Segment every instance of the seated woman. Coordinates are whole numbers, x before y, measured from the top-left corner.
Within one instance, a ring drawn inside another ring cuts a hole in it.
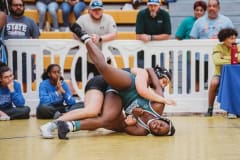
[[[45,119],[54,118],[54,119],[58,118],[61,114],[74,109],[81,108],[81,103],[76,103],[75,99],[71,93],[69,88],[67,84],[63,79],[63,77],[61,77],[61,69],[59,65],[57,64],[50,64],[47,69],[47,71],[43,73],[42,77],[43,81],[40,83],[39,90],[39,94],[40,102],[37,108],[37,112],[36,114],[38,119]]]
[[[220,82],[222,66],[225,64],[230,64],[231,62],[231,48],[233,43],[236,43],[236,41],[238,34],[236,30],[231,28],[225,28],[227,29],[222,29],[218,34],[218,38],[221,43],[217,44],[214,49],[213,52],[213,60],[215,67],[214,75],[211,80],[208,93],[208,105],[209,105],[207,113],[206,112],[205,116],[212,116],[213,112],[213,107],[215,99]],[[237,116],[235,114],[229,113],[228,114],[228,118],[237,118]],[[238,56],[238,62],[240,62],[240,56]],[[240,46],[238,46],[238,51],[240,51]]]
[[[13,74],[9,67],[5,65],[1,64],[0,67],[0,120],[4,120],[23,119],[27,119],[29,118],[30,108],[27,106],[25,106],[25,100],[23,96],[20,83],[14,80],[13,79]]]

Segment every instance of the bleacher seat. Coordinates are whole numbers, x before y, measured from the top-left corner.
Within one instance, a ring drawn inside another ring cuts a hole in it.
[[[112,15],[115,20],[117,24],[135,24],[136,22],[136,18],[138,11],[139,10],[129,10],[125,11],[119,10],[104,10],[104,14],[105,13]],[[38,14],[37,10],[33,9],[26,9],[24,15],[29,17],[33,19],[34,21],[38,23],[39,21]],[[63,22],[62,16],[62,12],[59,8],[58,13],[58,20],[61,25]],[[70,17],[70,21],[71,23],[75,21],[75,18],[73,14],[71,14]],[[51,22],[51,19],[49,13],[47,16],[47,21]],[[87,10],[85,10],[83,14],[86,14],[87,12]]]
[[[73,36],[72,32],[42,32],[40,36],[40,39],[73,39]],[[117,35],[117,39],[121,39],[134,40],[136,39],[136,36],[135,32],[118,32]]]

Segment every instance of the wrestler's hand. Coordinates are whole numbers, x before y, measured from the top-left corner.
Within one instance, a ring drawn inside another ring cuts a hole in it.
[[[176,106],[176,102],[174,100],[170,99],[166,99],[166,100],[165,104],[170,105]]]
[[[141,108],[137,107],[133,109],[132,114],[136,117],[137,117],[141,116],[144,112],[145,111]]]
[[[125,120],[124,120],[127,126],[132,126],[136,124],[137,123],[136,118],[135,119],[132,115],[128,115]]]

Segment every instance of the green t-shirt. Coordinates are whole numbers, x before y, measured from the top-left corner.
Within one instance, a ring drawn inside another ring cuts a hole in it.
[[[167,34],[171,34],[171,25],[169,13],[167,11],[160,9],[159,10],[156,17],[154,18],[153,19],[150,15],[149,9],[147,8],[138,12],[136,23],[136,34],[146,34],[150,35]]]
[[[181,23],[178,28],[175,35],[176,37],[177,38],[182,40],[183,39],[190,39],[190,33],[194,23],[196,20],[196,18],[192,16],[185,18]]]

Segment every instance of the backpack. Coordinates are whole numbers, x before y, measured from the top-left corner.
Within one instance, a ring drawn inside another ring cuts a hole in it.
[[[0,42],[0,62],[7,64],[7,53],[8,55],[6,45],[4,43],[4,37],[5,25],[2,29],[1,33]]]

